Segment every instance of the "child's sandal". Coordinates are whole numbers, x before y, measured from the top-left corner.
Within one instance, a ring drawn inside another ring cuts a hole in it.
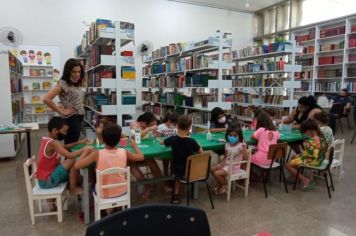
[[[218,192],[219,195],[226,194],[227,190],[227,187],[226,186],[222,186],[222,188],[221,186]]]
[[[171,204],[180,204],[181,203],[180,199],[180,195],[178,194],[173,194],[171,202]]]

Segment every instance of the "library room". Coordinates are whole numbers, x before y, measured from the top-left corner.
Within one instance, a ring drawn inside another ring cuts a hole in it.
[[[2,103],[0,107],[0,235],[44,235],[107,236],[122,235],[183,236],[356,236],[356,161],[353,154],[356,150],[356,0],[101,0],[54,1],[34,0],[1,1],[0,18],[0,94]]]

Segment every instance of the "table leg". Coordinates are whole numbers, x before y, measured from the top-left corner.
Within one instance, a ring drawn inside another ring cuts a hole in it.
[[[27,130],[26,133],[27,149],[28,158],[31,158],[31,143],[30,130]]]
[[[83,189],[82,204],[82,208],[84,212],[84,224],[89,224],[90,222],[90,218],[89,199],[89,178],[88,174],[89,172],[88,168],[85,168],[80,170],[81,174],[83,177]]]
[[[194,184],[193,182],[193,199],[196,200],[199,198],[199,182],[195,182]]]

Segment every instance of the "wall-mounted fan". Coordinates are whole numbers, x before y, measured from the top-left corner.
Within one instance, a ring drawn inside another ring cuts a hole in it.
[[[16,47],[20,45],[22,43],[23,39],[23,37],[20,31],[15,28],[11,27],[2,27],[4,28],[0,28],[0,42],[6,46],[12,47]]]
[[[151,41],[146,40],[139,44],[138,48],[137,46],[137,51],[140,56],[149,56],[151,53],[153,49],[153,45]]]

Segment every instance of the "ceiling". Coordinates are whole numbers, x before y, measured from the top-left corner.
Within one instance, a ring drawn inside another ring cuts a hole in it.
[[[170,1],[178,2],[197,5],[216,8],[244,12],[254,12],[263,8],[267,7],[276,3],[284,1],[285,0],[167,0]],[[247,6],[246,2],[250,3],[249,4],[249,7],[245,7]]]

